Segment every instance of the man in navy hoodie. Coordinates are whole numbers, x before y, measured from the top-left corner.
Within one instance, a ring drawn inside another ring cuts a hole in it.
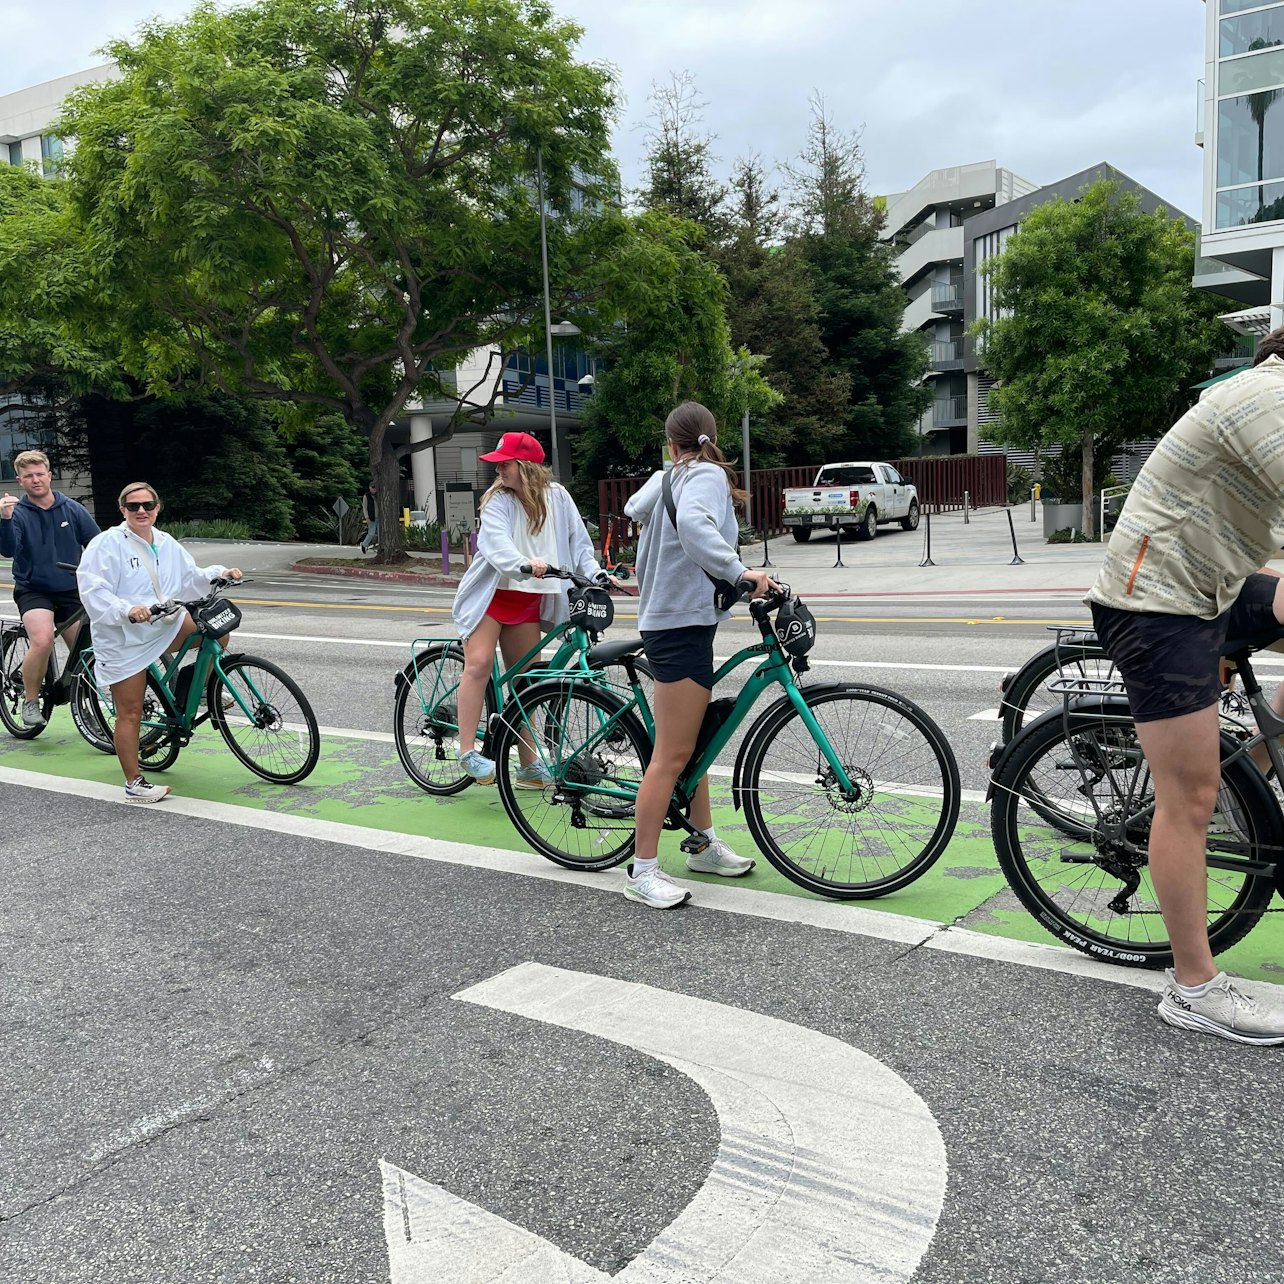
[[[18,482],[24,493],[20,500],[9,494],[0,496],[0,555],[11,557],[14,582],[13,599],[28,633],[29,648],[22,665],[24,696],[22,715],[24,725],[34,728],[45,725],[40,690],[54,642],[55,628],[81,609],[75,573],[59,568],[58,563],[78,564],[82,549],[100,532],[93,518],[81,504],[54,490],[48,458],[40,451],[22,451],[13,463]],[[72,631],[66,641],[75,640]]]

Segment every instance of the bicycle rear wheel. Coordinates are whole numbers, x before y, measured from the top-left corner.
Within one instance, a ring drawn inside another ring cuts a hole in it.
[[[939,858],[953,833],[960,807],[960,780],[954,755],[942,732],[921,708],[898,694],[878,687],[851,684],[803,691],[807,705],[856,789],[855,797],[844,797],[832,770],[796,709],[784,700],[765,713],[751,730],[738,785],[751,835],[771,864],[800,887],[836,899],[871,899],[896,891],[921,876]]]
[[[115,708],[110,690],[102,690],[96,680],[92,651],[83,656],[83,670],[73,684],[73,721],[81,735],[94,747],[105,753],[114,753]],[[157,772],[169,769],[177,759],[181,746],[171,729],[160,680],[149,669],[144,693],[139,738],[139,766]]]
[[[209,715],[234,755],[255,774],[274,783],[288,784],[300,782],[310,774],[319,758],[320,738],[316,716],[298,684],[276,664],[250,655],[234,655],[221,661],[222,673],[215,669],[207,684],[207,705]],[[225,695],[230,701],[225,708]]]
[[[427,792],[441,797],[456,794],[474,782],[459,763],[457,693],[464,666],[463,648],[457,642],[432,645],[417,653],[408,671],[397,674],[394,704],[394,741],[401,764],[412,781]],[[486,683],[482,715],[478,728],[479,743],[484,743],[487,728],[497,707],[493,681]]]
[[[27,727],[22,721],[22,710],[25,697],[22,670],[22,664],[31,646],[25,628],[19,625],[5,629],[0,640],[0,719],[11,736],[21,740],[31,740],[41,734],[45,724],[35,727]],[[46,678],[42,683],[40,697],[41,712],[47,724],[53,706]]]
[[[84,740],[94,748],[105,754],[114,754],[112,727],[104,723],[101,707],[93,676],[93,652],[89,651],[82,656],[80,670],[71,677],[69,706],[74,726]]]
[[[1047,682],[1061,676],[1076,679],[1104,679],[1116,676],[1114,666],[1097,642],[1066,642],[1059,645],[1049,645],[1032,656],[1017,672],[1002,694],[1000,709],[1002,742],[1006,743],[1048,709],[1062,707],[1062,697],[1047,690]]]
[[[503,806],[519,833],[543,856],[568,868],[597,871],[613,867],[630,857],[634,847],[634,800],[650,756],[650,740],[625,701],[608,688],[580,678],[538,684],[507,702],[495,746],[498,787]],[[520,747],[524,733],[550,778],[546,785],[519,783]]]
[[[1083,713],[1047,717],[1028,726],[995,776],[991,818],[997,861],[1015,895],[1036,920],[1058,939],[1087,954],[1124,965],[1157,968],[1172,965],[1172,949],[1149,873],[1146,850],[1153,799],[1149,771],[1128,716]],[[1265,780],[1248,762],[1224,763],[1209,843],[1226,860],[1260,849],[1263,860],[1281,855],[1284,820]],[[1228,948],[1250,931],[1270,902],[1274,880],[1247,870],[1209,868],[1207,932],[1214,953]]]

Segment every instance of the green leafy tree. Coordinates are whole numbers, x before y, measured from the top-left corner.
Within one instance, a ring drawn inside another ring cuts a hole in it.
[[[368,440],[370,470],[379,482],[383,559],[399,557],[397,459],[387,429],[416,392],[433,393],[435,367],[449,368],[460,354],[529,332],[541,304],[538,212],[532,191],[537,156],[541,156],[560,260],[556,281],[578,282],[574,266],[596,260],[595,213],[615,181],[607,150],[613,104],[609,72],[574,59],[579,27],[558,20],[543,0],[264,0],[224,11],[207,2],[178,24],[151,23],[133,40],[107,46],[122,76],[74,94],[58,130],[79,140],[67,167],[70,210],[93,252],[85,266],[90,303],[119,323],[124,367],[154,391],[200,380],[245,398],[296,403],[339,414]],[[568,285],[553,304],[576,296]]]
[[[749,353],[732,351],[726,316],[726,283],[716,266],[698,252],[699,230],[692,223],[655,212],[639,215],[627,255],[618,256],[614,271],[627,280],[646,283],[644,289],[633,289],[628,307],[614,316],[614,324],[599,325],[591,343],[601,369],[586,408],[575,456],[581,469],[576,491],[585,502],[593,501],[591,488],[598,477],[626,475],[658,466],[666,416],[681,400],[696,399],[707,405],[721,424],[738,421],[745,407],[759,414],[778,400]],[[622,289],[604,293],[623,296]]]
[[[352,509],[358,509],[365,490],[364,480],[368,471],[368,455],[365,441],[339,415],[325,415],[312,422],[302,424],[286,435],[285,448],[288,464],[287,490],[292,504],[294,529],[299,539],[328,542],[334,535],[332,504],[341,497]]]
[[[1108,180],[1087,186],[1076,201],[1052,200],[1034,209],[987,268],[992,281],[997,319],[975,325],[984,366],[999,382],[989,395],[1001,418],[990,428],[998,440],[1032,450],[1056,445],[1079,456],[1085,533],[1093,535],[1094,461],[1131,441],[1161,435],[1186,403],[1186,389],[1205,375],[1217,354],[1228,346],[1229,334],[1216,318],[1218,300],[1191,287],[1195,238],[1182,221],[1161,209],[1145,214],[1136,196]]]
[[[819,315],[819,334],[833,371],[847,379],[847,402],[840,422],[813,444],[826,453],[887,458],[909,453],[915,445],[915,423],[931,402],[931,390],[923,382],[930,360],[923,336],[901,331],[905,303],[893,247],[878,240],[885,216],[865,190],[863,162],[857,136],[836,129],[821,98],[814,98],[808,141],[798,163],[787,170],[795,185],[793,248],[810,273]],[[827,425],[816,422],[817,438]]]

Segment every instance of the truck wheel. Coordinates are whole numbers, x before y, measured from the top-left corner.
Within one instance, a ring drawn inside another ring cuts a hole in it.
[[[911,502],[907,516],[901,520],[902,529],[906,531],[913,531],[917,529],[920,521],[920,507],[916,500]]]
[[[812,533],[811,527],[793,526],[791,528],[792,536],[795,542],[804,543],[808,542]]]
[[[872,502],[867,509],[865,516],[858,530],[858,539],[865,541],[874,539],[877,533],[878,513]]]

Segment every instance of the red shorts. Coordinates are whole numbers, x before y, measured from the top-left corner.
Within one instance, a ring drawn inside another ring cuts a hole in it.
[[[495,619],[502,625],[516,625],[540,622],[541,616],[540,609],[542,595],[519,590],[502,590],[496,590],[485,614],[489,617]]]

